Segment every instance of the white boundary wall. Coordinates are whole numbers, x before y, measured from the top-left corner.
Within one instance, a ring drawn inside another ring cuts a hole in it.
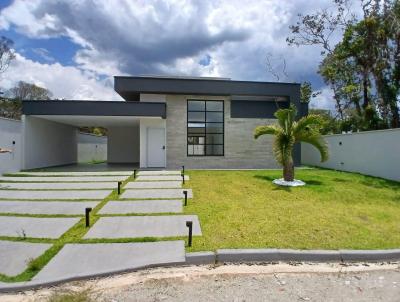
[[[330,157],[328,161],[324,163],[320,163],[320,156],[317,150],[312,146],[302,142],[302,164],[322,167],[344,171],[354,172],[400,181],[400,129],[390,129],[386,130],[370,131],[348,134],[326,135],[325,138],[328,142],[330,150]]]
[[[22,162],[22,122],[18,120],[7,119],[0,117],[0,147],[2,148],[11,150],[11,153],[0,153],[0,175],[4,173],[11,173],[19,171],[23,169]],[[78,162],[89,162],[93,160],[107,160],[107,137],[98,136],[82,133],[78,133],[77,138]]]
[[[26,116],[22,115],[22,138],[23,142],[22,169],[30,169],[62,165],[73,164],[77,162],[77,128],[73,126],[63,124],[31,116]]]
[[[107,136],[99,136],[91,134],[79,132],[77,137],[78,145],[78,163],[85,163],[93,161],[107,161]]]
[[[3,118],[0,117],[0,148],[7,149],[13,151],[10,153],[0,153],[0,175],[4,173],[9,173],[19,171],[22,167],[22,154],[21,123],[20,121]]]

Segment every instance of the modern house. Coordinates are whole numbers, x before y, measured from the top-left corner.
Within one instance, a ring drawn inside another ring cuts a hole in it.
[[[300,116],[307,114],[307,104],[300,104],[300,85],[295,83],[281,83],[238,81],[221,78],[147,77],[116,77],[114,85],[115,91],[126,101],[75,101],[65,100],[43,101],[23,101],[23,168],[28,169],[77,163],[76,138],[77,128],[83,126],[101,126],[108,129],[108,163],[130,163],[142,168],[178,168],[184,165],[188,168],[227,169],[252,168],[275,168],[276,164],[272,151],[272,137],[263,137],[257,140],[253,139],[253,131],[256,126],[275,123],[274,112],[280,108],[287,108],[291,102],[296,105]],[[300,163],[300,149],[298,145],[295,152],[295,162]]]

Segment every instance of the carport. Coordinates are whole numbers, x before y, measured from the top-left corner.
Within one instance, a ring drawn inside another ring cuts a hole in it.
[[[24,170],[30,169],[77,164],[77,133],[79,127],[103,127],[108,129],[107,163],[137,165],[143,167],[165,167],[165,133],[163,138],[161,132],[154,129],[165,129],[166,107],[165,102],[128,102],[56,100],[58,101],[23,101],[22,134],[23,155],[22,166]],[[157,158],[151,158],[152,154],[156,154]],[[154,148],[159,152],[151,152]],[[161,153],[158,149],[164,150]]]

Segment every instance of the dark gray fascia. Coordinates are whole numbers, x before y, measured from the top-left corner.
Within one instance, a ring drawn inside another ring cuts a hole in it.
[[[166,103],[162,102],[133,102],[111,101],[82,101],[60,100],[38,101],[22,101],[22,113],[26,115],[76,115],[99,116],[142,116],[166,118]]]
[[[296,83],[281,83],[263,82],[239,81],[212,79],[195,79],[173,78],[143,77],[124,77],[114,76],[114,90],[118,93],[127,101],[135,101],[140,93],[169,94],[209,95],[221,96],[230,95],[259,95],[286,96],[286,97],[295,96],[300,90],[300,84]]]
[[[231,100],[231,118],[275,118],[274,114],[278,109],[289,108],[289,102],[258,101],[235,100]]]

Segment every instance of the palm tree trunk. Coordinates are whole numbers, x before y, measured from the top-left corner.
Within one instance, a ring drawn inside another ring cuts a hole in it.
[[[293,160],[290,160],[286,162],[283,167],[283,177],[285,181],[293,181],[294,179],[294,167]]]

